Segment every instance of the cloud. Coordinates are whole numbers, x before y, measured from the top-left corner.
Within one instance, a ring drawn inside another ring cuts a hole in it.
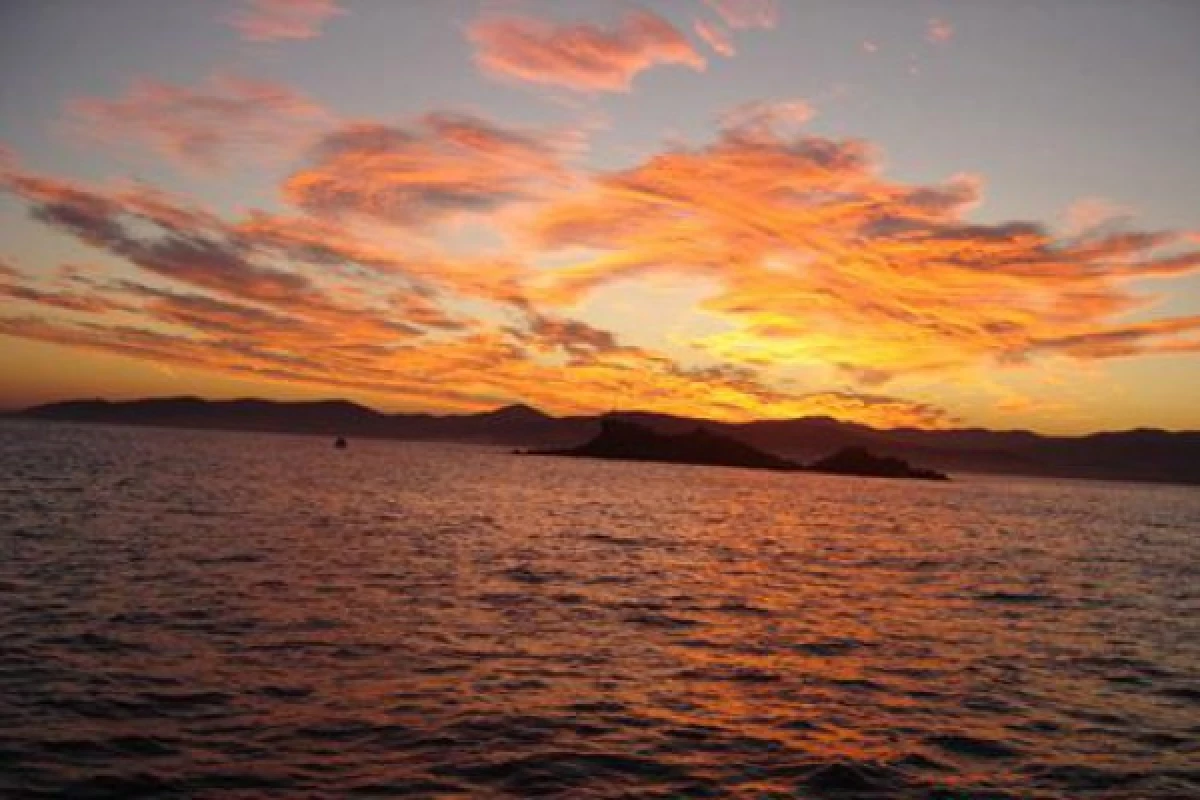
[[[0,330],[11,335],[186,367],[375,396],[429,408],[480,408],[517,400],[567,413],[603,410],[619,395],[623,406],[730,419],[826,414],[881,425],[945,426],[955,420],[920,386],[962,386],[982,374],[1075,362],[1198,352],[1200,316],[1172,315],[1144,290],[1147,279],[1169,280],[1200,272],[1194,232],[1136,230],[1124,219],[1082,224],[1065,235],[1033,220],[978,222],[970,216],[985,192],[982,178],[964,173],[936,183],[904,183],[885,176],[878,148],[866,140],[818,136],[805,129],[813,109],[803,101],[758,101],[722,114],[711,141],[673,145],[622,168],[588,173],[574,165],[579,141],[573,133],[509,128],[476,116],[434,112],[397,125],[366,121],[343,124],[316,140],[302,165],[280,185],[285,211],[249,210],[232,218],[144,184],[88,185],[21,170],[12,158],[0,166],[0,188],[40,223],[105,257],[100,263],[28,272],[0,262]],[[596,295],[615,285],[631,290],[665,275],[687,288],[687,313],[699,332],[683,340],[656,313],[610,327]],[[457,239],[480,219],[503,233],[493,244],[466,250]]]
[[[940,18],[932,18],[928,20],[926,31],[926,37],[929,42],[935,44],[942,44],[948,42],[954,35],[955,31],[951,24],[945,20]]]
[[[1042,340],[1036,344],[1040,347],[1064,350],[1073,355],[1090,359],[1134,356],[1156,353],[1200,353],[1200,315],[1158,320],[1141,323],[1114,326]]]
[[[948,428],[960,424],[961,420],[939,407],[929,403],[912,402],[891,396],[859,392],[843,391],[811,393],[803,398],[803,402],[810,405],[804,416],[831,416],[837,418],[854,420],[863,424],[879,427],[912,427],[929,429]]]
[[[698,17],[693,23],[693,28],[697,35],[717,53],[727,58],[736,55],[730,30],[739,31],[750,29],[773,29],[779,24],[779,6],[775,0],[706,0],[706,5],[715,12],[720,21]]]
[[[284,85],[227,75],[216,75],[195,89],[142,78],[133,80],[123,96],[115,99],[83,98],[72,101],[67,109],[71,128],[84,138],[131,147],[147,147],[185,167],[209,171],[226,169],[235,155],[248,153],[260,157],[285,150],[327,120],[325,112],[315,103]]]
[[[471,328],[473,323],[468,319],[449,313],[442,302],[438,292],[418,285],[392,295],[391,304],[400,317],[424,328],[433,330],[464,331]]]
[[[13,280],[0,281],[0,291],[10,300],[0,318],[1,333],[77,348],[147,360],[164,367],[200,368],[255,379],[318,386],[331,391],[381,393],[396,401],[446,409],[478,409],[517,399],[563,413],[606,409],[615,394],[646,409],[740,419],[825,412],[938,424],[938,415],[904,399],[855,405],[844,397],[791,394],[767,385],[754,370],[737,365],[684,366],[665,354],[623,343],[614,332],[533,304],[527,291],[529,270],[497,259],[418,258],[391,251],[317,220],[272,215],[259,210],[232,222],[143,185],[100,189],[24,172],[9,172],[0,187],[27,205],[34,218],[123,262],[122,269],[69,266],[38,279],[11,269]],[[462,314],[464,300],[474,305],[469,315]]]
[[[696,278],[713,287],[698,309],[725,322],[726,329],[693,342],[719,363],[818,370],[868,388],[917,374],[962,375],[984,366],[1016,366],[1051,352],[1086,359],[1188,351],[1200,321],[1190,317],[1161,319],[1152,324],[1121,326],[1120,319],[1131,312],[1152,313],[1154,298],[1135,292],[1133,280],[1200,272],[1200,251],[1188,250],[1183,233],[1129,231],[1080,239],[1058,239],[1041,224],[1018,221],[981,225],[964,219],[982,196],[982,180],[965,174],[941,184],[907,185],[885,179],[874,147],[858,140],[805,135],[772,107],[750,107],[725,116],[722,133],[707,147],[669,149],[632,168],[596,176],[589,188],[544,206],[529,232],[537,247],[562,255],[567,263],[544,275],[537,287],[537,301],[569,309],[603,287],[668,274]],[[1100,346],[1117,334],[1123,346]]]
[[[337,217],[350,214],[417,228],[459,214],[486,213],[536,196],[548,184],[566,177],[561,160],[565,153],[565,142],[550,135],[502,128],[477,117],[463,114],[429,113],[407,128],[371,123],[348,124],[324,136],[313,149],[308,165],[290,176],[281,188],[287,201],[312,213]]]
[[[738,53],[733,46],[733,41],[728,32],[717,23],[713,23],[703,19],[697,19],[692,25],[692,30],[696,30],[696,36],[700,36],[709,47],[713,48],[713,52],[722,55],[729,59]]]
[[[720,118],[720,128],[733,136],[754,138],[778,136],[782,130],[792,130],[808,122],[815,114],[814,110],[807,102],[799,100],[789,101],[754,101],[739,105],[725,112]]]
[[[760,28],[767,29],[775,28],[779,21],[779,3],[775,0],[705,0],[706,4],[715,11],[729,28],[740,29]]]
[[[1064,232],[1070,236],[1087,235],[1109,226],[1127,221],[1131,218],[1132,210],[1101,197],[1084,197],[1072,203],[1064,212]]]
[[[136,188],[107,192],[28,174],[8,175],[5,188],[28,204],[33,217],[87,244],[119,258],[156,277],[235,300],[270,307],[288,313],[298,311],[330,327],[331,342],[362,335],[400,336],[411,329],[377,311],[348,307],[334,300],[325,285],[298,271],[266,263],[263,255],[275,242],[254,242],[219,218],[196,209],[171,205],[166,195]],[[287,253],[294,258],[302,258],[304,253],[298,250]]]
[[[693,22],[693,27],[697,35],[717,53],[726,57],[731,57],[735,55],[736,51],[728,32],[718,24],[701,19],[697,19]]]
[[[635,11],[626,14],[615,28],[607,29],[590,23],[560,24],[524,17],[495,17],[480,19],[471,25],[468,34],[476,49],[475,59],[484,72],[494,77],[555,86],[586,92],[611,92],[628,91],[635,77],[643,71],[660,64],[686,66],[702,71],[707,63],[682,33],[666,20],[648,11]]]
[[[306,40],[319,36],[324,25],[335,16],[346,13],[335,0],[245,0],[245,6],[230,18],[230,23],[246,41],[265,42],[285,40]]]
[[[30,286],[0,281],[0,297],[37,304],[42,306],[70,311],[97,313],[113,310],[124,310],[125,306],[92,295],[61,291],[50,291]]]

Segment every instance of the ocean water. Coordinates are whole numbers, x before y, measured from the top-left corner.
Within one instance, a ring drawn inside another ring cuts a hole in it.
[[[515,456],[494,448],[356,440],[343,452],[321,438],[0,422],[0,797],[35,797],[1068,798],[1200,798],[1200,491],[1180,487],[975,477],[944,484]]]

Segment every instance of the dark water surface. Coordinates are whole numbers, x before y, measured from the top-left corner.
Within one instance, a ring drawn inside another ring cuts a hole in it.
[[[982,478],[943,484],[526,457],[462,446],[356,441],[344,452],[319,438],[0,423],[0,795],[7,797],[617,797],[1200,798],[1200,491],[1175,487]]]

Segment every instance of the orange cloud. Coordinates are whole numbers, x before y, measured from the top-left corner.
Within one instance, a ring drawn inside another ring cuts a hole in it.
[[[1038,347],[1060,349],[1082,358],[1108,358],[1148,354],[1156,352],[1177,353],[1200,353],[1200,315],[1188,316],[1127,325],[1116,325],[1096,330],[1070,334],[1037,342]],[[1192,261],[1192,269],[1200,268],[1200,256]]]
[[[172,204],[166,195],[137,188],[107,193],[51,179],[20,173],[7,176],[7,189],[30,205],[33,216],[42,222],[125,261],[158,278],[211,293],[230,300],[277,309],[283,313],[299,312],[330,327],[331,342],[363,335],[399,336],[413,331],[409,326],[391,320],[379,307],[369,313],[363,308],[351,308],[337,301],[324,283],[299,272],[264,262],[263,251],[277,243],[271,241],[255,242],[217,217],[197,209]],[[287,252],[294,259],[313,258],[312,254],[298,248]]]
[[[113,310],[120,310],[126,307],[96,296],[62,291],[49,291],[30,286],[0,281],[0,297],[6,297],[11,300],[23,301],[64,310],[97,313]]]
[[[634,78],[641,72],[659,64],[676,64],[702,71],[707,63],[682,33],[666,20],[648,11],[629,12],[613,30],[586,23],[563,25],[522,17],[498,17],[479,20],[470,27],[469,36],[476,48],[476,61],[485,72],[497,77],[562,87],[579,91],[628,91]]]
[[[549,135],[505,129],[470,115],[439,113],[426,115],[407,128],[371,123],[348,124],[324,136],[313,150],[309,165],[293,174],[283,185],[283,196],[291,203],[308,211],[335,216],[353,214],[406,226],[420,226],[457,214],[488,212],[517,201],[531,199],[549,182],[564,179],[564,142]]]
[[[0,189],[27,208],[33,219],[106,256],[103,264],[32,275],[0,262],[0,332],[67,346],[275,381],[392,396],[396,402],[435,408],[480,408],[518,399],[562,413],[604,410],[619,395],[623,406],[730,419],[826,414],[877,424],[946,425],[953,417],[932,403],[883,392],[910,375],[957,383],[982,369],[1198,351],[1200,316],[1165,316],[1140,289],[1145,279],[1170,279],[1200,271],[1200,252],[1185,232],[1133,230],[1122,221],[1084,227],[1064,239],[1034,221],[976,223],[967,217],[983,195],[982,180],[965,174],[934,185],[889,181],[870,142],[814,136],[802,127],[812,112],[804,102],[758,102],[725,113],[714,140],[701,146],[674,146],[621,170],[588,174],[570,167],[575,139],[560,134],[511,129],[468,115],[428,114],[403,126],[353,122],[328,133],[282,186],[287,212],[251,211],[232,219],[141,184],[93,187],[0,165]],[[636,345],[582,303],[607,287],[655,280],[665,273],[705,290],[687,311],[703,319],[702,333],[678,343],[653,315],[637,320]],[[502,213],[509,227],[501,243],[480,255],[460,255],[442,239],[446,220]]]
[[[195,89],[144,79],[134,79],[123,96],[112,100],[97,98],[79,98],[69,105],[69,123],[83,137],[130,146],[147,146],[172,160],[191,168],[215,170],[227,167],[234,154],[248,151],[261,156],[312,132],[314,126],[327,120],[323,109],[284,85],[220,74]]]
[[[399,402],[442,408],[481,408],[516,399],[566,413],[606,409],[614,395],[646,409],[733,418],[832,413],[915,424],[944,424],[949,418],[932,407],[895,398],[792,394],[770,387],[751,369],[736,365],[685,366],[665,354],[622,343],[614,333],[532,304],[527,289],[532,272],[499,259],[425,259],[392,252],[313,218],[293,218],[254,212],[242,220],[228,221],[144,186],[102,190],[23,172],[9,172],[0,185],[28,206],[36,219],[123,262],[139,276],[136,280],[100,267],[64,267],[44,286],[17,270],[1,291],[13,302],[0,317],[0,333],[146,360],[169,367],[193,367],[267,380],[318,386],[337,391],[385,393]]]
[[[335,0],[246,0],[246,6],[231,17],[230,23],[245,40],[253,42],[266,42],[282,40],[304,40],[317,37],[325,23],[335,16],[346,13]]]
[[[981,196],[981,181],[962,175],[938,186],[908,186],[888,181],[879,172],[873,149],[863,142],[804,135],[783,124],[771,112],[727,116],[724,133],[709,147],[667,151],[629,170],[597,176],[590,189],[545,206],[529,234],[539,247],[562,253],[588,253],[542,278],[537,299],[568,308],[604,285],[666,273],[702,277],[716,286],[700,309],[725,321],[730,328],[693,343],[722,363],[832,370],[859,385],[872,386],[918,372],[954,373],[986,365],[1014,365],[1053,350],[1084,359],[1187,350],[1200,321],[1189,317],[1131,326],[1120,323],[1122,314],[1151,310],[1153,299],[1136,293],[1128,282],[1138,278],[1179,276],[1200,270],[1200,251],[1166,251],[1183,246],[1183,234],[1130,232],[1064,241],[1034,223],[972,224],[963,218]],[[1119,348],[1094,344],[1115,337],[1124,344]]]

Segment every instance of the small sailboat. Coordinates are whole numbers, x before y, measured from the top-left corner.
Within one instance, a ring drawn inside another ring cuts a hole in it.
[[[341,437],[337,437],[334,443],[334,447],[337,449],[343,449],[347,448],[348,444],[345,438]]]

